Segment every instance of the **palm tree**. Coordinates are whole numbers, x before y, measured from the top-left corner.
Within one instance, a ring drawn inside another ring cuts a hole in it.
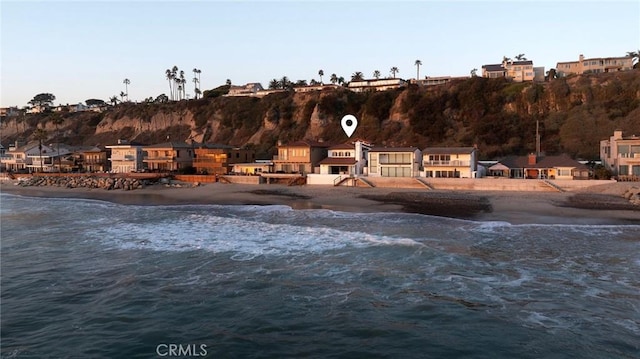
[[[477,68],[473,68],[470,72],[471,76],[473,77],[477,77],[477,73],[478,69]]]
[[[381,75],[380,71],[379,70],[375,70],[373,73],[373,77],[377,79],[379,79]]]
[[[420,78],[419,73],[420,67],[422,64],[421,60],[417,59],[414,63],[417,68],[417,75],[416,80],[419,80]]]
[[[362,72],[357,71],[352,74],[352,76],[351,80],[354,81],[362,81],[364,78],[364,76]]]
[[[195,98],[196,99],[198,98],[198,94],[196,90],[198,90],[198,79],[199,78],[195,77],[191,80],[194,82],[194,86]]]
[[[396,78],[396,73],[400,72],[398,68],[394,66],[394,67],[391,68],[390,71],[391,72],[394,79]]]
[[[318,74],[320,78],[320,82],[321,84],[323,83],[322,80],[322,76],[324,76],[324,72],[321,68],[318,73]]]
[[[338,81],[338,78],[336,74],[334,73],[332,74],[331,74],[330,78],[330,82],[335,85]]]
[[[39,146],[38,145],[39,150],[40,168],[40,172],[44,172],[43,168],[42,149],[42,141],[46,140],[47,136],[47,133],[45,129],[41,128],[37,128],[35,134],[35,138],[38,140]]]
[[[232,84],[232,83],[231,79],[227,79],[225,83],[227,87],[228,86],[231,86]]]
[[[196,99],[198,98],[198,96],[202,94],[201,90],[199,88],[195,88]]]
[[[287,76],[283,76],[281,80],[280,79],[280,84],[282,89],[289,89],[290,85],[291,87],[291,82],[289,80]]]
[[[59,125],[63,123],[63,121],[64,121],[60,115],[56,114],[53,115],[52,122],[54,123],[56,131],[56,137],[59,137]],[[58,172],[61,172],[61,160],[60,156],[59,145],[60,139],[58,138],[56,142],[56,146],[58,162]]]
[[[117,103],[118,102],[117,95],[115,95],[111,97],[109,101],[110,101],[113,106],[115,106]]]
[[[186,86],[184,86],[186,83],[185,74],[183,70],[180,70],[180,76],[179,83],[182,90],[181,100],[182,98],[183,100],[186,96],[186,92],[185,94],[186,88]]]
[[[126,94],[122,91],[121,90],[120,96],[122,100],[120,101],[123,102],[124,102],[124,98]]]
[[[173,73],[171,69],[167,69],[165,72],[166,76],[166,78],[169,82],[170,92],[171,100],[175,99],[174,98],[172,82],[173,80]]]
[[[280,86],[280,84],[278,80],[276,79],[272,79],[269,83],[269,89],[278,89]]]
[[[343,85],[345,84],[345,80],[344,77],[340,76],[337,81],[339,83],[337,84]]]
[[[515,59],[519,61],[525,61],[528,59],[525,56],[525,54],[517,54],[519,55],[515,56]]]
[[[178,93],[177,88],[179,80],[178,75],[178,71],[179,69],[175,64],[171,70],[171,71],[173,82],[174,95],[174,99],[177,100],[178,98]]]
[[[130,80],[127,78],[126,77],[123,81],[123,82],[125,85],[125,89],[127,100],[128,101],[129,101],[128,92],[128,85],[130,84]]]
[[[632,59],[633,68],[637,68],[639,63],[640,63],[640,49],[636,51],[627,52],[626,55],[627,57],[631,57]]]

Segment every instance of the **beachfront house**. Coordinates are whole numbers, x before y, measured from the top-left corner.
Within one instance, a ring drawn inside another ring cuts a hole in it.
[[[62,163],[63,157],[67,156],[70,152],[66,146],[52,144],[48,145],[43,144],[41,149],[37,144],[35,153],[28,154],[27,156],[30,160],[30,163],[26,165],[29,172],[57,172],[62,171]]]
[[[374,177],[418,177],[422,160],[422,153],[418,148],[412,147],[374,147],[370,149],[368,156],[368,175]]]
[[[73,170],[81,172],[108,172],[109,168],[108,153],[106,149],[98,146],[82,146],[74,149],[72,154],[73,160]]]
[[[476,178],[478,166],[477,159],[477,149],[474,147],[427,147],[422,152],[424,173],[425,177],[446,178]]]
[[[327,157],[329,145],[328,143],[306,140],[289,143],[286,145],[278,144],[278,155],[273,157],[274,169],[276,173],[298,173],[304,175],[311,173],[319,173],[320,169],[319,167],[320,161]]]
[[[247,163],[234,163],[232,166],[232,171],[234,174],[247,175],[259,175],[263,173],[269,173],[273,171],[273,162],[270,160],[256,160],[255,162]]]
[[[227,174],[231,172],[235,172],[234,165],[241,163],[247,163],[255,160],[255,151],[227,145],[217,144],[204,144],[196,147],[193,165],[198,173],[205,174]]]
[[[617,177],[622,180],[640,180],[640,136],[633,135],[629,136],[623,136],[623,131],[617,129],[609,139],[600,142],[600,157],[603,165]]]
[[[166,142],[142,147],[144,168],[150,171],[163,172],[177,171],[189,167],[193,166],[194,148],[192,144],[188,144],[184,142]]]
[[[348,185],[347,179],[357,177],[363,174],[367,166],[367,161],[368,153],[371,148],[371,144],[365,141],[357,140],[355,142],[339,144],[328,148],[328,157],[319,162],[320,170],[318,174],[307,174],[307,184],[341,185],[340,184]],[[349,183],[353,184],[353,180]]]
[[[526,156],[510,156],[500,161],[488,169],[491,175],[495,175],[512,178],[541,179],[560,179],[564,180],[585,179],[589,179],[590,172],[588,167],[573,159],[566,155],[548,156],[537,156],[533,153]]]
[[[144,159],[143,152],[143,147],[146,145],[136,142],[130,142],[126,140],[118,140],[118,144],[105,146],[107,149],[111,150],[111,156],[108,158],[111,163],[111,172],[118,173],[124,173],[135,172],[143,170]]]
[[[9,146],[8,150],[5,153],[0,159],[2,165],[7,171],[16,172],[20,172],[27,171],[32,159],[29,155],[35,155],[39,153],[38,142],[36,141],[25,144],[19,141],[15,141],[15,143]]]

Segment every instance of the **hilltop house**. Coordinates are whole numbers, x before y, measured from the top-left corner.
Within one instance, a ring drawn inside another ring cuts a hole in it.
[[[235,171],[233,165],[255,160],[255,151],[226,145],[216,144],[204,144],[195,148],[195,157],[193,161],[193,165],[198,173],[215,174],[226,174]]]
[[[423,166],[426,177],[463,178],[473,178],[477,177],[477,149],[474,147],[429,147],[422,150],[423,160]]]
[[[613,135],[607,140],[600,141],[600,157],[603,165],[620,179],[626,179],[634,175],[636,179],[640,179],[640,136],[633,135],[624,137],[622,131],[616,130]]]
[[[572,159],[568,155],[550,156],[536,156],[536,154],[531,154],[527,156],[510,156],[500,161],[488,169],[490,176],[496,176],[514,178],[541,179],[589,179],[589,168],[579,162]]]
[[[277,172],[292,173],[299,173],[305,175],[309,173],[319,173],[319,162],[327,157],[329,144],[322,142],[318,142],[306,140],[290,143],[286,145],[278,144],[278,155],[273,157],[274,169]]]
[[[603,72],[622,71],[633,69],[633,57],[622,57],[591,58],[585,59],[584,55],[580,54],[578,61],[564,62],[558,62],[556,66],[557,76],[562,77],[572,74],[603,73]]]
[[[135,142],[131,142],[124,140],[118,140],[118,144],[105,146],[106,148],[111,150],[111,157],[108,158],[111,163],[111,171],[115,173],[126,173],[139,171],[143,169],[144,158],[143,153],[143,144]]]
[[[374,177],[378,176],[387,177],[415,177],[419,176],[419,171],[422,160],[422,153],[418,148],[412,147],[375,147],[370,149],[368,156],[368,175]]]
[[[496,78],[505,77],[515,82],[534,81],[544,81],[544,67],[540,67],[534,68],[532,60],[518,61],[505,60],[500,64],[490,64],[482,66],[482,77],[489,78]]]
[[[465,80],[471,78],[468,76],[461,76],[455,77],[447,76],[443,76],[431,77],[427,76],[423,79],[413,79],[409,81],[413,84],[416,84],[420,86],[432,86],[445,84],[457,80]]]
[[[396,89],[401,87],[406,86],[407,82],[401,79],[391,78],[393,79],[372,79],[357,81],[351,81],[348,85],[349,89],[354,92],[383,91],[392,89]]]
[[[258,92],[264,90],[260,83],[248,83],[243,86],[233,86],[235,85],[230,86],[228,94],[225,96],[256,96]]]
[[[176,171],[193,166],[194,150],[193,145],[182,142],[167,142],[158,144],[142,147],[144,168],[153,171],[159,171],[163,172],[172,171]]]
[[[320,91],[328,89],[334,89],[341,88],[342,86],[334,84],[316,84],[318,85],[298,86],[297,86],[293,88],[295,92],[305,92]]]

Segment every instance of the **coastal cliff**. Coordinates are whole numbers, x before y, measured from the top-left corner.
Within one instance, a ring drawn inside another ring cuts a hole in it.
[[[538,122],[542,139],[542,150],[551,153],[565,152],[581,158],[597,158],[599,149],[599,141],[608,137],[617,129],[636,134],[640,128],[640,71],[622,72],[574,76],[543,83],[510,83],[503,79],[472,78],[432,87],[419,87],[412,85],[402,89],[371,93],[354,93],[346,89],[340,89],[303,93],[285,92],[272,94],[261,98],[212,96],[201,99],[168,103],[126,103],[115,106],[102,113],[89,112],[62,114],[60,124],[54,125],[54,114],[38,114],[4,118],[0,121],[1,140],[5,146],[18,138],[32,141],[36,126],[44,127],[48,134],[47,142],[62,142],[74,145],[111,144],[122,138],[147,143],[191,140],[253,147],[262,158],[272,155],[278,141],[288,142],[303,139],[343,142],[347,140],[340,126],[340,120],[344,114],[354,114],[360,121],[354,137],[366,139],[378,145],[397,146],[466,146],[477,144],[483,158],[512,154],[523,154],[534,150],[536,122]]]

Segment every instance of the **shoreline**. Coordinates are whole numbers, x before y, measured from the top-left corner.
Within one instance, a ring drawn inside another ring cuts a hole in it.
[[[10,182],[1,182],[0,192],[9,194],[32,197],[91,199],[127,205],[285,205],[297,210],[312,209],[323,209],[347,212],[372,213],[377,212],[410,213],[478,221],[499,221],[514,224],[551,224],[640,225],[640,207],[631,204],[609,186],[575,192],[456,191],[436,190],[430,191],[411,189],[307,186],[291,187],[280,185],[263,186],[213,183],[194,187],[187,185],[181,188],[153,185],[131,191],[40,186],[23,187]]]

